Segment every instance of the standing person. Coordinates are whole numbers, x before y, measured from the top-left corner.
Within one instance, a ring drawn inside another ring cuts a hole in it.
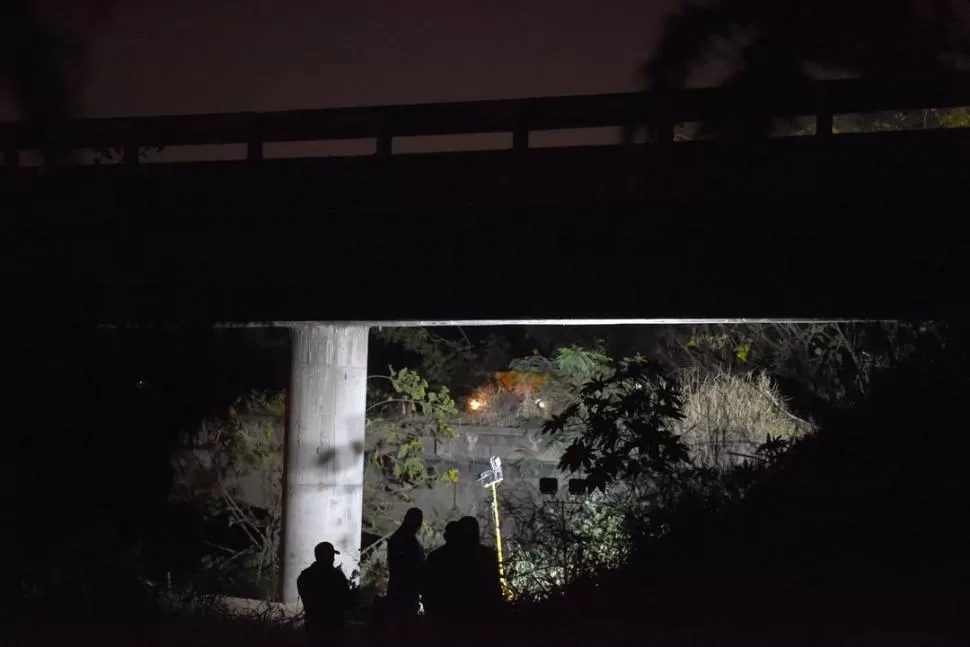
[[[340,646],[344,643],[345,633],[345,612],[350,609],[352,600],[350,585],[342,570],[334,565],[335,558],[338,553],[330,542],[321,542],[314,548],[315,562],[301,573],[297,580],[297,588],[305,610],[305,625],[308,644],[312,647],[320,647],[324,645]]]
[[[426,614],[439,628],[454,620],[454,616],[461,611],[462,602],[461,598],[464,560],[461,530],[458,523],[453,521],[447,524],[444,533],[445,545],[431,552],[428,556],[422,598]]]
[[[418,508],[409,508],[401,524],[388,541],[388,556],[389,578],[387,600],[390,612],[398,623],[406,630],[411,626],[418,612],[424,571],[425,553],[416,536],[423,523],[423,512]]]
[[[497,551],[493,548],[481,544],[478,518],[467,516],[459,519],[460,528],[468,562],[469,592],[473,600],[473,605],[484,612],[493,611],[502,604],[503,598]]]

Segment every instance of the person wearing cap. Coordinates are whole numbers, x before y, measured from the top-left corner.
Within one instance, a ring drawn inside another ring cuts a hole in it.
[[[305,610],[305,625],[308,642],[310,646],[331,645],[339,645],[343,643],[345,630],[345,613],[350,607],[352,602],[350,585],[342,570],[334,565],[335,557],[340,554],[330,542],[321,542],[315,548],[314,553],[316,561],[309,567],[301,572],[297,580],[297,588]]]

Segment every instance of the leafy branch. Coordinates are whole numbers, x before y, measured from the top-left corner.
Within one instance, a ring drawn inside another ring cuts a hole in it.
[[[375,439],[368,452],[369,462],[382,474],[385,492],[400,494],[412,488],[432,483],[432,475],[423,459],[422,438],[454,438],[455,431],[450,422],[452,416],[457,415],[457,407],[446,386],[436,391],[431,390],[427,381],[417,373],[406,368],[396,371],[389,366],[389,374],[378,378],[387,382],[392,392],[390,396],[379,395],[379,401],[369,407],[368,411],[382,411],[385,415],[368,418],[368,433]]]
[[[611,376],[591,380],[579,390],[579,401],[571,405],[543,426],[543,433],[555,435],[577,426],[583,431],[565,450],[560,461],[560,468],[566,471],[584,473],[587,488],[603,490],[616,479],[633,480],[642,475],[667,474],[676,466],[689,463],[689,451],[670,424],[683,418],[681,397],[677,384],[655,364],[639,356],[617,362]]]

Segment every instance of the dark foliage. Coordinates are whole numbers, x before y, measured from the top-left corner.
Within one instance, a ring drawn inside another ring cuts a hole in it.
[[[588,489],[603,489],[618,479],[634,481],[643,476],[665,475],[689,460],[687,448],[670,428],[670,422],[682,418],[680,394],[674,381],[661,370],[659,366],[640,357],[619,362],[610,376],[593,380],[580,389],[578,402],[569,406],[561,413],[543,425],[543,433],[556,434],[579,427],[579,432],[571,444],[566,448],[560,461],[560,468],[569,472],[582,472]]]
[[[662,644],[768,644],[759,641],[783,641],[789,644],[902,644],[930,640],[935,644],[957,644],[968,628],[964,610],[969,599],[964,583],[970,575],[970,504],[963,494],[970,439],[965,432],[964,395],[970,385],[965,369],[968,359],[965,332],[950,328],[941,343],[878,375],[868,398],[787,450],[769,442],[763,450],[770,460],[716,477],[703,474],[667,502],[667,533],[642,533],[630,567],[601,579],[595,596],[566,597],[563,615],[578,614],[572,605],[582,605],[584,617],[616,617],[616,625],[598,632],[601,640],[651,636]]]
[[[68,34],[59,29],[44,17],[39,3],[34,0],[4,0],[0,5],[0,80],[6,84],[19,104],[23,118],[43,132],[52,124],[74,115],[75,95],[72,85],[72,66],[80,52],[78,46]]]
[[[262,331],[164,330],[62,330],[58,332],[37,330],[21,335],[8,367],[17,378],[10,421],[16,460],[5,472],[13,477],[5,490],[15,517],[22,520],[14,539],[19,558],[14,566],[16,587],[52,593],[72,580],[87,587],[100,580],[116,588],[142,577],[157,578],[180,566],[168,559],[185,547],[184,558],[191,559],[191,542],[201,534],[190,514],[169,505],[170,472],[169,457],[181,431],[192,430],[209,412],[222,410],[252,384],[278,389],[288,379],[286,337],[261,339]]]
[[[798,0],[794,2],[774,2],[770,0],[717,0],[711,3],[690,3],[670,19],[660,44],[643,70],[647,88],[657,91],[686,87],[695,73],[722,52],[721,59],[728,59],[730,74],[725,85],[740,90],[739,96],[783,92],[786,84],[798,83],[821,71],[831,74],[846,74],[889,79],[924,79],[960,67],[970,53],[967,24],[969,4],[964,0],[858,0],[848,3],[831,0]],[[744,109],[726,110],[714,129],[722,136],[767,136],[772,120],[753,111],[757,104],[745,104]]]

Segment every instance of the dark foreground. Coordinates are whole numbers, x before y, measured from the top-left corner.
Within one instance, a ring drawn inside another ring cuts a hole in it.
[[[373,622],[352,621],[348,627],[348,647],[378,645],[483,645],[496,643],[533,646],[575,644],[684,646],[693,645],[967,645],[968,626],[953,622],[959,616],[942,609],[925,609],[918,591],[905,600],[897,593],[794,595],[773,595],[769,592],[735,589],[730,602],[716,596],[667,591],[664,600],[630,596],[622,602],[610,601],[612,594],[591,595],[579,609],[569,600],[518,607],[510,605],[501,617],[484,617],[477,623],[442,635],[424,618],[411,638],[391,628],[382,636]],[[215,604],[192,612],[160,609],[120,610],[114,618],[83,618],[19,626],[12,644],[25,646],[93,645],[196,646],[296,646],[305,644],[300,618],[290,620],[268,612],[247,617],[231,615]],[[881,607],[881,600],[895,596],[895,602]]]

